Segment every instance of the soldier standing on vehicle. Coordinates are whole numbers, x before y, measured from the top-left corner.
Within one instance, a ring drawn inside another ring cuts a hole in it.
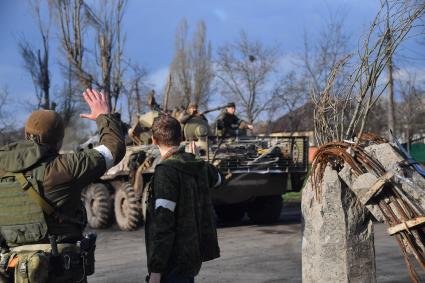
[[[206,121],[207,121],[207,119],[203,114],[203,113],[198,112],[198,104],[194,102],[191,102],[188,106],[187,110],[180,114],[178,119],[181,124],[184,125],[189,122],[192,118],[197,117],[199,117]]]
[[[150,184],[147,205],[147,211],[145,231],[148,270],[150,275],[149,282],[153,283],[194,282],[194,277],[199,273],[202,262],[214,259],[219,257],[219,249],[211,199],[209,189],[220,185],[222,178],[217,169],[213,166],[189,153],[184,152],[179,146],[181,139],[181,128],[179,122],[168,115],[163,115],[156,119],[152,127],[153,143],[157,145],[161,154],[161,160],[155,168],[155,173]]]
[[[128,131],[129,136],[136,144],[141,145],[147,145],[152,143],[151,138],[151,127],[154,119],[160,115],[158,114],[162,111],[160,107],[157,103],[154,96],[154,91],[147,97],[147,104],[152,111],[142,114],[138,113],[138,118],[136,122]]]
[[[249,124],[245,121],[238,118],[235,114],[236,106],[234,102],[231,102],[226,105],[226,108],[220,115],[217,119],[217,134],[222,136],[229,137],[236,136],[240,135],[239,130],[244,130],[248,129],[253,130],[253,125]]]
[[[92,114],[81,114],[80,117],[96,121],[100,137],[100,146],[75,153],[63,154],[57,153],[62,145],[64,134],[64,124],[58,113],[48,110],[37,110],[30,115],[25,126],[25,141],[19,141],[0,148],[0,233],[5,242],[1,252],[0,282],[86,282],[86,277],[94,273],[94,255],[96,235],[92,233],[83,237],[83,233],[87,220],[81,198],[82,189],[101,176],[124,157],[125,151],[122,123],[118,114],[110,114],[105,96],[94,90],[87,89],[83,94]]]

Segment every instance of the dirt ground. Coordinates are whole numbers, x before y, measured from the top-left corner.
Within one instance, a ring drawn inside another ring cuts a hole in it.
[[[267,226],[254,225],[248,221],[236,226],[220,227],[218,231],[221,250],[221,258],[204,264],[200,274],[196,277],[196,282],[256,282],[301,282],[301,213],[299,207],[291,207],[283,208],[279,223]],[[106,230],[98,230],[98,247],[96,253],[96,274],[89,277],[89,282],[143,282],[146,274],[146,259],[144,243],[144,228],[134,232],[122,232],[114,228]],[[377,275],[377,282],[410,282],[400,250],[394,239],[386,235],[386,227],[382,224],[376,224],[375,229],[375,240]]]

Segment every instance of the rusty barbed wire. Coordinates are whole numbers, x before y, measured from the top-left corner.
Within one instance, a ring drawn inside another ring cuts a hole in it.
[[[423,211],[410,202],[408,196],[404,195],[403,191],[398,183],[394,181],[393,177],[390,177],[380,190],[372,196],[369,203],[378,206],[384,218],[384,222],[390,227],[394,227],[401,224],[404,228],[394,233],[395,238],[401,250],[408,269],[409,276],[413,282],[421,282],[420,278],[414,267],[415,260],[422,270],[425,271],[425,231],[423,225],[417,225],[409,228],[405,222],[414,220],[424,216]],[[312,187],[315,193],[316,201],[320,201],[321,191],[321,185],[326,167],[329,165],[335,170],[339,171],[346,165],[350,166],[354,175],[357,176],[368,172],[374,174],[378,179],[384,179],[387,173],[384,167],[379,161],[375,159],[364,151],[367,145],[386,143],[386,140],[374,134],[369,133],[365,133],[355,142],[350,141],[332,142],[324,145],[319,148],[313,159],[312,173],[311,178]]]

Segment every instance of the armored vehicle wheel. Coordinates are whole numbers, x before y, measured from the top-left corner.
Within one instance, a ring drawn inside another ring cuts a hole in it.
[[[130,231],[135,230],[138,226],[140,219],[140,212],[139,205],[137,200],[132,186],[128,183],[123,183],[117,191],[115,196],[115,200],[114,205],[116,221],[120,229],[126,231]]]
[[[105,228],[111,224],[111,218],[113,210],[111,196],[107,186],[101,183],[94,183],[86,188],[83,194],[83,199],[87,214],[88,223],[91,228],[99,229],[100,228]]]
[[[291,181],[291,187],[292,191],[299,192],[303,187],[304,182],[306,175],[305,173],[291,173],[290,177]]]
[[[236,204],[232,205],[225,205],[215,206],[215,211],[218,218],[221,222],[226,223],[231,223],[240,222],[242,219],[245,213],[245,209],[243,205],[239,204]]]
[[[257,197],[249,206],[248,211],[248,215],[252,221],[258,224],[269,224],[275,222],[279,219],[282,208],[283,203],[282,199],[280,195],[276,195],[274,196],[265,196]]]

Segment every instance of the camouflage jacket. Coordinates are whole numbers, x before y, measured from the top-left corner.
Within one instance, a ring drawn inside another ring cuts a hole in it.
[[[179,115],[178,119],[181,124],[185,124],[189,122],[193,117],[199,117],[206,121],[207,121],[207,118],[202,114],[196,113],[198,114],[190,114],[186,111],[185,111]]]
[[[149,272],[168,274],[172,272],[184,276],[196,276],[200,269],[202,262],[219,257],[219,250],[213,208],[209,190],[221,184],[222,177],[216,168],[191,154],[179,151],[167,159],[162,161],[156,166],[155,174],[151,183],[151,191],[148,202],[145,236]]]
[[[52,217],[46,219],[49,233],[57,235],[59,242],[74,242],[80,239],[84,228],[80,223],[86,221],[83,206],[81,202],[81,192],[83,188],[104,174],[104,172],[122,159],[125,153],[124,135],[121,121],[118,114],[100,115],[96,121],[100,137],[100,146],[75,153],[59,154],[48,146],[43,144],[38,144],[31,141],[22,141],[6,145],[0,149],[0,178],[3,172],[21,172],[28,176],[41,165],[45,166],[43,176],[35,176],[40,183],[39,189],[42,196],[55,206],[58,212],[72,219],[79,220],[80,224],[61,221]],[[3,211],[0,206],[0,216]],[[49,242],[45,238],[43,242]]]
[[[228,113],[225,111],[220,114],[220,115],[217,119],[217,129],[224,131],[226,135],[230,135],[231,136],[236,134],[236,130],[240,129],[243,130],[247,129],[248,124],[246,121],[239,119],[236,115]]]

